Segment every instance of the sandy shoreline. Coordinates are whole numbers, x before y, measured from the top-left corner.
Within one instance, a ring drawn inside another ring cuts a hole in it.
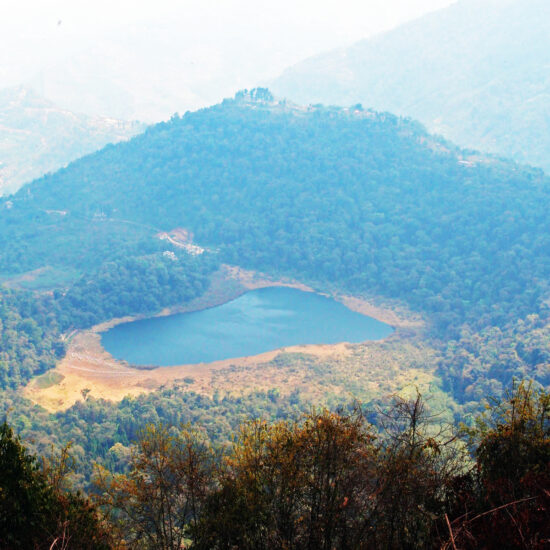
[[[211,383],[214,372],[234,367],[252,367],[270,362],[282,353],[301,353],[326,358],[333,356],[343,357],[351,353],[352,346],[345,343],[330,345],[312,345],[290,346],[253,356],[228,359],[207,363],[189,364],[143,369],[133,368],[113,358],[101,345],[100,334],[86,331],[76,334],[70,344],[66,356],[53,371],[63,377],[59,383],[43,389],[34,380],[25,387],[25,396],[52,412],[67,409],[79,400],[83,399],[83,391],[97,398],[119,401],[128,396],[134,396],[175,384],[180,384],[190,391],[211,395],[212,391]]]
[[[101,345],[101,333],[119,324],[145,318],[145,316],[127,316],[99,324],[86,331],[75,332],[69,337],[67,354],[53,370],[64,378],[58,383],[44,388],[35,380],[31,381],[25,389],[26,396],[49,411],[55,411],[67,409],[87,394],[100,398],[118,401],[129,395],[134,396],[170,385],[180,384],[190,391],[210,394],[213,373],[231,367],[255,366],[271,361],[282,352],[304,353],[320,357],[342,357],[348,355],[355,346],[350,344],[291,346],[253,356],[205,363],[146,368],[135,368],[122,361],[115,360]],[[217,306],[232,300],[250,290],[276,286],[284,286],[310,292],[316,292],[311,287],[292,280],[273,280],[261,274],[231,266],[224,266],[213,278],[212,285],[205,295],[183,306],[165,309],[154,317],[201,310]],[[421,320],[378,306],[358,297],[325,294],[343,303],[348,308],[388,324],[395,328],[420,328],[423,324]]]

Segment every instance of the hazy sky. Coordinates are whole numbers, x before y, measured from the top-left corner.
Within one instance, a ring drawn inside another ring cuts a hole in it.
[[[316,53],[348,44],[434,10],[452,4],[454,0],[278,0],[269,2],[264,0],[147,0],[0,0],[0,87],[41,82],[42,92],[74,109],[77,95],[82,92],[70,91],[74,80],[94,92],[95,84],[84,83],[88,76],[96,79],[99,94],[109,95],[108,81],[118,80],[116,86],[120,93],[120,103],[127,102],[127,90],[133,88],[140,99],[140,82],[149,78],[155,80],[155,90],[145,81],[142,101],[149,101],[162,89],[162,82],[166,80],[166,97],[172,97],[178,87],[184,87],[178,107],[197,106],[242,85],[251,86],[278,75],[284,68]],[[83,101],[81,110],[93,108]],[[96,111],[109,110],[98,104]],[[179,80],[173,75],[175,71],[181,74]]]

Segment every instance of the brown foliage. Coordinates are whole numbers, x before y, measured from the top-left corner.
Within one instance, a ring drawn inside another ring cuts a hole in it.
[[[466,446],[442,424],[419,394],[410,400],[396,398],[390,410],[380,414],[379,433],[367,422],[358,407],[352,413],[314,411],[297,421],[265,422],[257,419],[244,425],[231,448],[217,459],[195,431],[150,427],[141,436],[133,456],[129,475],[110,476],[104,471],[98,471],[105,501],[120,526],[120,538],[132,547],[171,549],[189,547],[199,550],[254,550],[441,549],[463,550],[517,548],[540,550],[548,546],[549,535],[549,395],[522,384],[509,399],[494,407],[469,431],[472,454],[468,455]]]
[[[338,414],[325,411],[310,414],[300,422],[281,422],[270,425],[257,420],[245,426],[222,471],[218,491],[210,498],[203,518],[205,538],[197,541],[197,548],[288,549],[320,549],[429,547],[435,521],[444,508],[444,490],[456,469],[455,455],[447,450],[449,442],[427,433],[428,416],[419,395],[414,401],[398,400],[388,417],[388,432],[377,437],[358,409],[352,414]]]
[[[472,475],[473,489],[456,491],[463,513],[453,521],[451,526],[458,545],[465,549],[485,548],[490,549],[514,548],[530,550],[539,550],[550,547],[550,394],[533,388],[532,384],[520,383],[512,388],[503,401],[495,403],[482,417],[478,418],[475,428],[468,431],[476,459],[476,468]]]
[[[101,468],[97,469],[96,483],[103,492],[102,503],[115,513],[111,515],[118,529],[118,539],[133,547],[172,550],[184,548],[189,529],[194,527],[212,479],[212,453],[199,434],[188,429],[170,430],[166,427],[151,425],[142,432],[131,458],[129,475],[112,475]]]

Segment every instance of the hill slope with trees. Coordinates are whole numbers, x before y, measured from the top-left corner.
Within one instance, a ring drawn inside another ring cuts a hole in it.
[[[0,204],[0,272],[25,272],[45,265],[95,274],[107,260],[132,256],[152,245],[158,232],[182,227],[193,233],[198,242],[215,250],[216,260],[308,282],[316,287],[398,301],[423,314],[430,321],[431,334],[444,348],[441,375],[460,400],[479,400],[478,394],[501,389],[515,376],[531,375],[548,385],[548,287],[550,271],[549,181],[541,171],[464,150],[431,135],[417,122],[374,111],[318,107],[304,108],[274,100],[266,89],[239,93],[233,100],[156,125],[131,141],[108,147],[30,185]],[[525,343],[512,362],[494,342],[512,340],[522,322]]]
[[[13,193],[24,184],[48,172],[57,170],[75,159],[100,149],[108,143],[115,143],[132,137],[145,129],[145,125],[138,122],[129,122],[112,118],[79,114],[61,108],[29,89],[21,87],[0,90],[0,194]]]

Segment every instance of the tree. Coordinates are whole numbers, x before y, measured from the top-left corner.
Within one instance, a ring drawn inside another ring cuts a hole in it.
[[[455,542],[465,549],[484,548],[490,549],[517,548],[536,550],[547,548],[550,538],[550,394],[542,389],[534,389],[532,382],[515,383],[502,401],[496,401],[478,418],[474,427],[466,430],[476,461],[474,470],[470,476],[469,489],[461,493],[462,514],[452,522]]]
[[[29,454],[22,445],[18,437],[14,436],[12,428],[5,421],[0,427],[0,516],[0,547],[14,549],[57,549],[66,548],[88,550],[110,548],[109,537],[94,506],[86,499],[79,494],[61,492],[61,477],[50,470],[52,478],[58,481],[57,485],[49,484],[35,457]]]
[[[145,548],[168,550],[179,550],[184,547],[192,529],[197,532],[197,520],[212,479],[211,471],[213,459],[212,451],[199,434],[186,427],[178,430],[159,425],[150,425],[141,432],[130,461],[129,473],[112,476],[104,469],[98,467],[96,483],[103,492],[102,503],[110,509],[112,519],[118,526],[120,537],[130,544]]]
[[[380,423],[383,434],[377,472],[376,498],[377,502],[376,529],[373,535],[374,547],[393,549],[429,547],[440,519],[444,516],[446,509],[446,494],[451,483],[462,472],[464,455],[450,426],[441,421],[440,415],[431,413],[421,394],[417,392],[414,397],[407,399],[396,396],[393,404],[387,412],[381,413]]]
[[[367,496],[371,493],[376,453],[373,433],[360,414],[348,415],[324,411],[309,414],[299,422],[282,421],[271,425],[257,419],[243,426],[240,435],[220,473],[219,488],[209,497],[203,517],[203,537],[197,540],[196,548],[239,549],[297,548],[310,549],[359,548],[367,527],[371,510]]]

